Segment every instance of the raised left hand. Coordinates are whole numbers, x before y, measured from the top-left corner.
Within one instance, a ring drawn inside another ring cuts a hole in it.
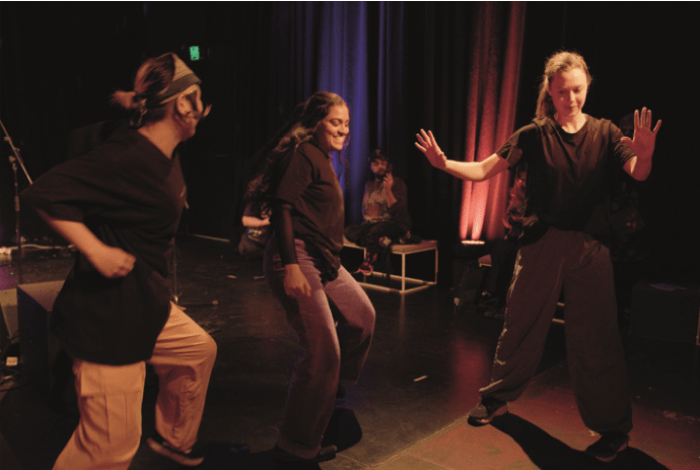
[[[416,134],[418,142],[414,144],[419,150],[425,154],[432,166],[436,168],[444,170],[447,164],[447,158],[440,148],[436,141],[433,134],[430,130],[426,133],[422,128],[420,134]]]
[[[652,111],[644,107],[640,114],[638,110],[635,111],[634,120],[635,118],[635,129],[633,139],[626,137],[621,138],[640,159],[650,159],[653,153],[655,146],[655,139],[661,125],[662,120],[659,120],[653,130],[651,130],[652,118]]]

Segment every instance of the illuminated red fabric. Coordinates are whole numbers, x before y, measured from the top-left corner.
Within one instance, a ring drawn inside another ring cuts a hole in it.
[[[490,2],[482,2],[474,29],[474,46],[468,89],[466,143],[464,161],[481,161],[494,153],[513,131],[519,79],[525,10],[525,3],[513,2],[507,11]],[[459,235],[461,239],[501,238],[505,235],[502,219],[506,207],[509,178],[507,172],[503,172],[490,180],[477,183],[465,181],[463,185]]]

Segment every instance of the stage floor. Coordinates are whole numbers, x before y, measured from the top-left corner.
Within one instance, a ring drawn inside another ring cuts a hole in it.
[[[481,428],[469,427],[465,417],[478,400],[478,389],[487,384],[502,320],[482,317],[473,310],[455,312],[450,289],[438,286],[406,295],[377,291],[368,292],[377,312],[376,334],[360,383],[348,387],[347,398],[337,402],[335,437],[344,449],[335,460],[318,465],[289,467],[275,464],[270,458],[284,406],[287,386],[295,353],[295,340],[282,311],[262,278],[261,261],[240,259],[226,242],[185,236],[178,237],[177,295],[186,312],[212,334],[219,347],[199,437],[211,453],[200,469],[245,469],[320,468],[324,470],[552,469],[561,470],[597,468],[582,452],[596,437],[580,421],[569,382],[565,357],[564,326],[553,323],[539,372],[522,398],[510,405],[510,413]],[[679,470],[700,469],[700,347],[629,336],[623,324],[622,332],[628,360],[635,427],[624,459],[606,468],[644,470],[665,469]],[[67,392],[59,405],[50,405],[34,387],[20,378],[0,384],[0,401],[0,470],[49,470],[79,420],[76,403]],[[149,370],[144,401],[142,444],[130,468],[136,470],[175,469],[179,466],[153,453],[144,442],[154,428],[154,403],[158,385]],[[31,255],[22,263],[24,284],[62,280],[70,269],[70,257]],[[2,290],[17,287],[17,265],[1,266]]]

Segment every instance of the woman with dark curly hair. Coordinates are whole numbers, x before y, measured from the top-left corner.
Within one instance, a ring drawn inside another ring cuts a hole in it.
[[[339,253],[343,246],[344,212],[343,195],[331,161],[331,152],[343,150],[348,135],[350,117],[347,105],[337,93],[317,92],[295,109],[292,119],[282,130],[274,148],[266,157],[262,172],[249,185],[248,199],[263,199],[272,209],[271,223],[275,232],[268,242],[264,258],[265,275],[269,286],[284,308],[289,323],[296,335],[300,351],[291,380],[284,414],[273,456],[280,460],[300,462],[321,462],[335,457],[336,448],[332,446],[321,448],[322,438],[330,420],[336,398],[344,393],[341,383],[352,384],[357,381],[370,348],[376,312],[365,292],[340,263]]]

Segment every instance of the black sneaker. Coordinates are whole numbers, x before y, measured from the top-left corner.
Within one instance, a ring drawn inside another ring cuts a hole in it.
[[[473,426],[480,426],[490,423],[494,417],[502,415],[508,412],[508,407],[506,402],[490,396],[484,396],[476,407],[471,410],[469,414],[468,423]]]
[[[204,457],[203,448],[196,446],[186,451],[180,451],[175,449],[156,431],[154,431],[152,436],[147,441],[150,448],[155,452],[185,466],[196,466],[200,464],[204,461]]]
[[[272,452],[273,459],[286,462],[309,463],[319,463],[334,459],[336,457],[337,447],[333,445],[322,447],[316,456],[308,459],[297,456],[286,451],[275,445]]]
[[[600,439],[586,449],[586,453],[597,460],[603,462],[610,462],[616,459],[621,452],[628,448],[629,437],[627,433],[621,432],[607,432],[602,434]]]

